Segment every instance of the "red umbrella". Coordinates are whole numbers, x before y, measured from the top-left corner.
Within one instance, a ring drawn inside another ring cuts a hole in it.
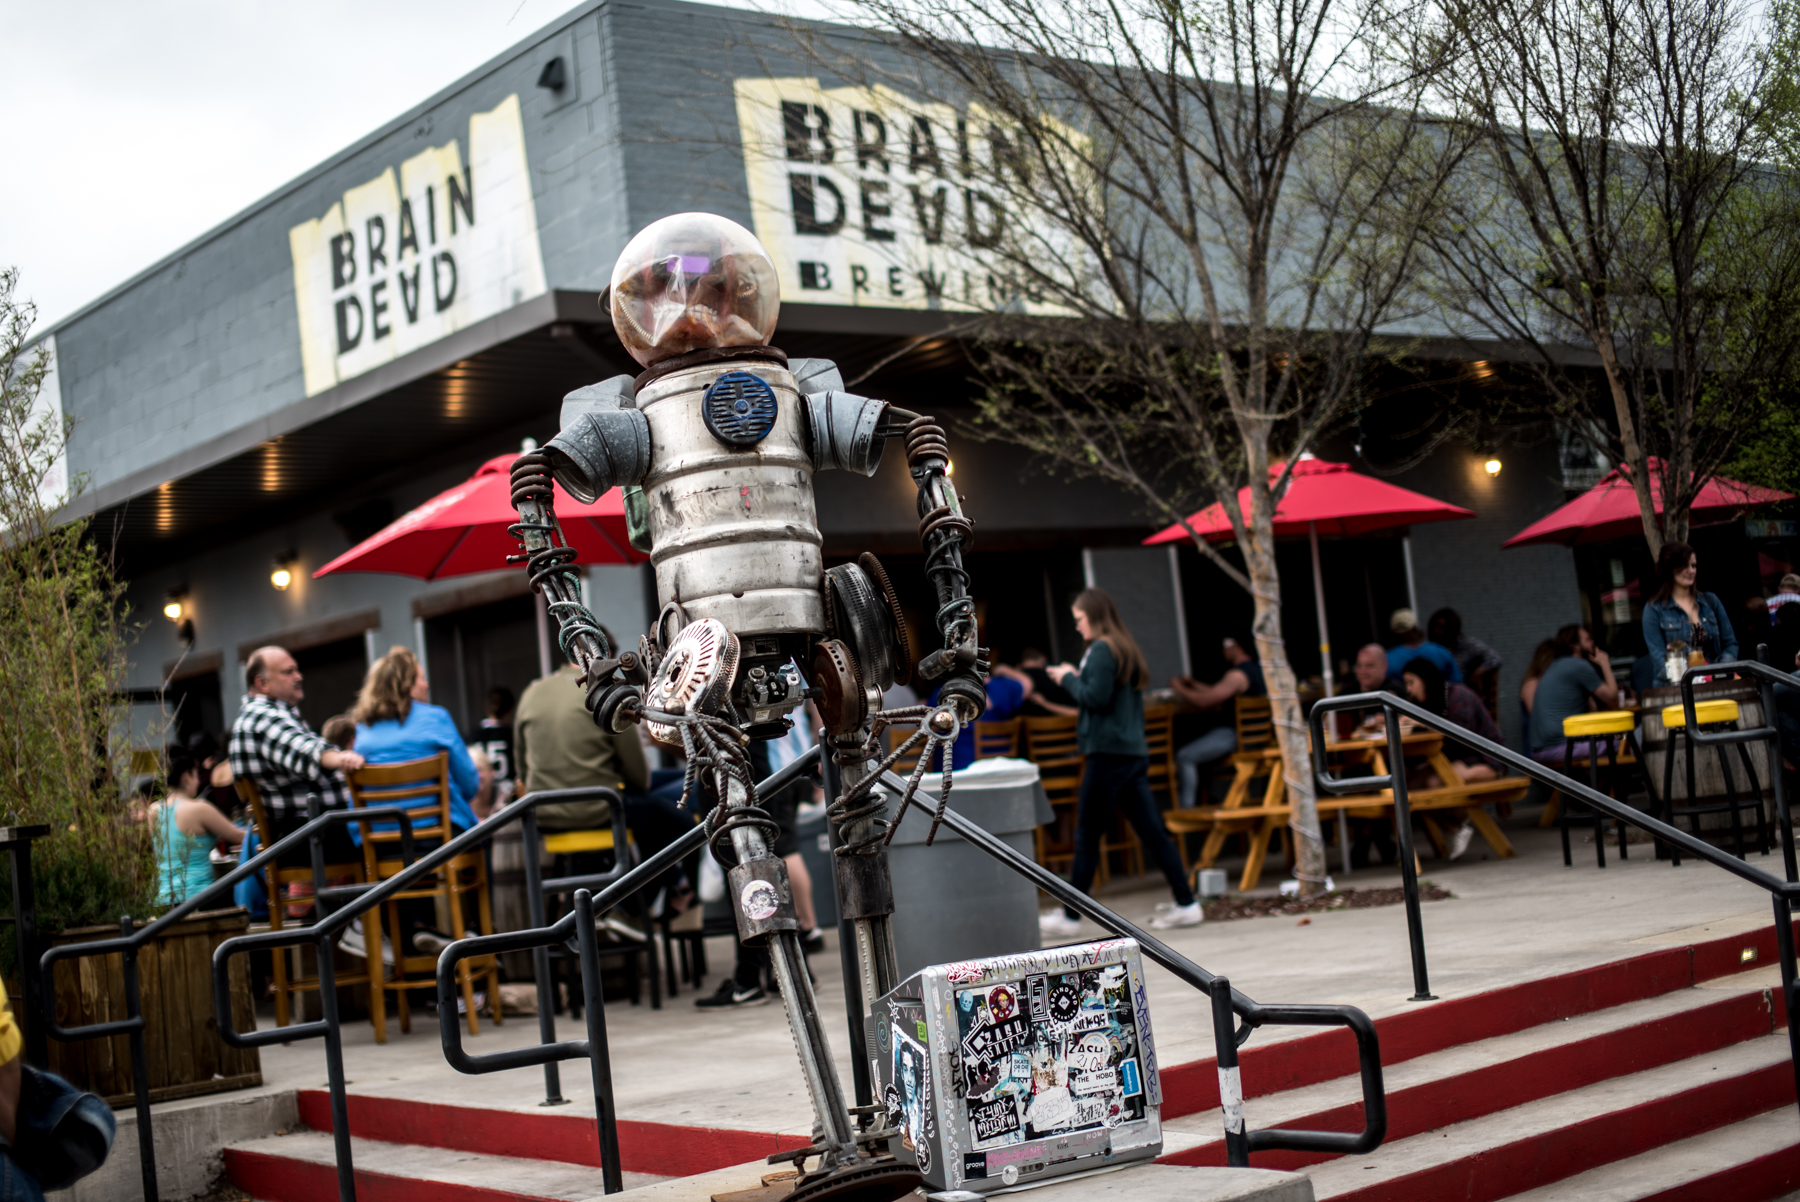
[[[510,471],[516,453],[493,457],[464,482],[428,501],[313,573],[315,578],[338,572],[390,573],[430,580],[508,568],[506,557],[519,549],[507,528],[519,520],[510,498]],[[554,503],[566,537],[578,553],[578,564],[626,564],[642,562],[646,557],[629,546],[621,492],[616,487],[590,505],[579,505],[557,484]]]
[[[1547,544],[1570,546],[1607,541],[1642,534],[1643,526],[1638,500],[1627,470],[1623,465],[1603,478],[1599,484],[1506,541],[1502,547]],[[1696,524],[1729,520],[1746,508],[1791,499],[1793,494],[1713,476],[1703,485],[1690,508],[1690,519]],[[1663,513],[1662,480],[1659,459],[1648,459],[1652,499],[1656,513]]]
[[[1318,544],[1319,533],[1351,536],[1427,522],[1474,518],[1470,511],[1353,471],[1348,464],[1320,460],[1308,454],[1297,461],[1273,519],[1276,537],[1307,535],[1311,541],[1315,599],[1321,642],[1324,681],[1328,695],[1334,690]],[[1209,542],[1227,542],[1236,537],[1221,503],[1216,503],[1190,516],[1187,525]],[[1188,529],[1179,522],[1143,541],[1147,546],[1189,540]],[[1409,544],[1405,549],[1409,600],[1415,605]],[[1250,509],[1250,491],[1247,487],[1239,491],[1238,501],[1242,511]],[[1269,466],[1271,484],[1278,478],[1286,463],[1280,461]]]
[[[1349,465],[1304,456],[1296,464],[1284,495],[1277,504],[1274,525],[1277,538],[1321,533],[1351,536],[1427,522],[1474,518],[1473,512],[1353,471]],[[1188,524],[1208,542],[1226,542],[1236,537],[1221,503],[1215,503],[1189,517]],[[1148,545],[1185,541],[1190,535],[1179,522],[1143,541]],[[1250,506],[1250,491],[1247,487],[1239,491],[1239,506],[1246,512]],[[1270,481],[1277,479],[1285,463],[1271,464]]]

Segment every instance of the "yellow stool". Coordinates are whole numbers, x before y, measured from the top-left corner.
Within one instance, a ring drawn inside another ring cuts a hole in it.
[[[1761,787],[1744,745],[1738,744],[1737,749],[1751,786],[1752,798],[1740,801],[1724,747],[1714,746],[1726,789],[1726,801],[1695,805],[1694,739],[1687,727],[1685,707],[1678,704],[1665,707],[1660,714],[1669,736],[1665,764],[1662,814],[1664,821],[1672,824],[1677,816],[1688,815],[1694,836],[1702,837],[1698,819],[1700,814],[1730,812],[1735,853],[1740,859],[1746,858],[1741,810],[1752,807],[1756,811],[1759,852],[1769,854],[1771,841]],[[1695,718],[1699,726],[1735,726],[1741,717],[1738,701],[1726,699],[1695,701]],[[1677,807],[1673,805],[1672,786],[1677,737],[1683,741],[1687,806]],[[1680,866],[1679,847],[1672,849],[1673,865]]]
[[[611,827],[544,832],[540,836],[543,850],[557,857],[613,851],[616,845],[615,833]],[[647,914],[643,917],[644,941],[641,949],[633,949],[627,956],[629,980],[628,986],[633,1004],[637,1004],[638,995],[635,951],[641,950],[646,960],[646,970],[649,977],[652,1009],[660,1010],[662,1005],[661,975],[651,922]],[[635,846],[635,837],[628,829],[626,838],[628,846]],[[572,1002],[571,1017],[579,1017]]]
[[[1619,769],[1618,746],[1622,738],[1631,742],[1634,756],[1641,762],[1642,757],[1637,755],[1635,737],[1636,715],[1629,711],[1600,711],[1569,716],[1562,723],[1565,740],[1563,770],[1566,776],[1572,772],[1577,740],[1586,740],[1590,787],[1598,791],[1600,787],[1598,768],[1600,754],[1596,739],[1604,739],[1611,760],[1612,778],[1616,781]],[[1598,867],[1606,868],[1605,826],[1608,816],[1596,809],[1585,806],[1580,814],[1573,813],[1574,799],[1566,794],[1558,814],[1565,867],[1572,867],[1572,856],[1569,834],[1570,821],[1593,822]],[[1626,824],[1615,820],[1621,860],[1628,858]]]
[[[567,831],[547,832],[542,835],[543,849],[553,855],[564,855],[614,850],[615,836],[612,828],[601,828]],[[628,833],[628,843],[636,842]]]

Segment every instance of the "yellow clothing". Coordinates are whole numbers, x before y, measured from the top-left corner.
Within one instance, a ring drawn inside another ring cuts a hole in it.
[[[0,1064],[6,1064],[18,1058],[21,1053],[23,1040],[22,1032],[12,1013],[3,982],[0,982]]]

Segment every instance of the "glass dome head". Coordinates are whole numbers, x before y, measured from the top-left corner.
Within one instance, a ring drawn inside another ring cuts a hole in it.
[[[777,325],[780,301],[777,271],[769,255],[750,231],[724,217],[705,213],[684,213],[661,219],[639,232],[621,253],[611,276],[611,309],[616,332],[631,355],[645,367],[694,350],[721,347],[766,345]]]

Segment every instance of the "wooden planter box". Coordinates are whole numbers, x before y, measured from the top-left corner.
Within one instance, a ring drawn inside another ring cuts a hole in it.
[[[220,1038],[214,1013],[211,966],[213,951],[223,941],[248,932],[248,913],[242,908],[199,912],[176,924],[138,950],[137,960],[151,1101],[156,1102],[258,1086],[262,1083],[258,1050],[229,1048]],[[117,953],[57,964],[54,997],[47,1000],[63,1029],[126,1018],[122,957]],[[119,1107],[134,1104],[129,1037],[122,1035],[71,1042],[49,1038],[49,1070]],[[232,1022],[240,1032],[256,1029],[246,956],[231,962]],[[118,937],[117,926],[90,926],[49,936],[52,947]]]

